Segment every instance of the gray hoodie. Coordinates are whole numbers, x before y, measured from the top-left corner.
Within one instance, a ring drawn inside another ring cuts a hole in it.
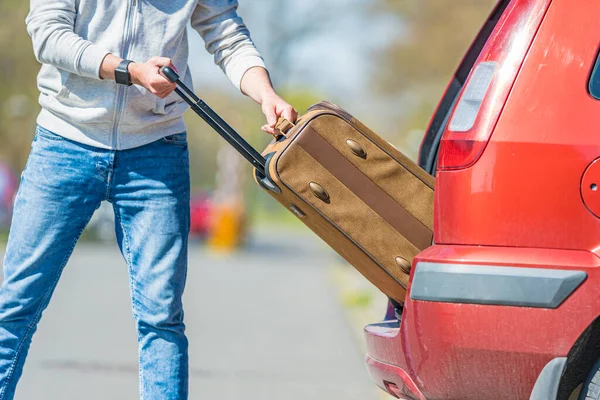
[[[188,67],[188,40],[186,27],[190,23],[200,33],[206,44],[206,48],[234,85],[239,89],[242,76],[251,67],[265,65],[250,38],[248,30],[236,11],[238,2],[232,0],[31,0],[30,12],[26,21],[36,57],[43,65],[38,76],[39,100],[42,110],[38,117],[38,124],[62,136],[92,146],[111,149],[126,149],[140,146],[185,130],[182,115],[188,106],[174,93],[165,99],[156,97],[140,86],[125,87],[99,77],[100,64],[108,53],[138,62],[144,62],[154,56],[170,57],[186,84],[191,85],[191,77]]]

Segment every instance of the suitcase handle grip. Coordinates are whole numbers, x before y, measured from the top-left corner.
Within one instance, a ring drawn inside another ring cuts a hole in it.
[[[162,74],[170,81],[175,84],[179,80],[179,76],[172,68],[168,67],[163,67],[161,70]]]
[[[179,76],[171,67],[162,67],[161,72],[168,80],[177,85],[175,91],[191,108],[198,115],[222,137],[231,145],[264,176],[266,162],[264,157],[257,151],[240,135],[190,89],[180,81]]]

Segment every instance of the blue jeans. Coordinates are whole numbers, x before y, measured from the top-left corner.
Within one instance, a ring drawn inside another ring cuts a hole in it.
[[[172,135],[150,144],[129,150],[115,151],[95,148],[71,141],[38,127],[29,158],[21,179],[4,261],[4,280],[0,289],[0,400],[13,399],[31,341],[43,311],[47,306],[61,274],[79,238],[94,212],[103,200],[111,202],[114,208],[117,240],[128,266],[133,312],[138,327],[140,398],[148,400],[169,399],[187,399],[188,385],[188,344],[185,334],[182,300],[187,270],[187,251],[190,216],[189,198],[190,194],[188,149],[185,134]]]

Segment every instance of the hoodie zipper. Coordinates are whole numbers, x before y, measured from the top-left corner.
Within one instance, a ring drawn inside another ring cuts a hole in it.
[[[134,22],[136,11],[138,11],[138,0],[131,0],[127,2],[126,18],[124,30],[123,45],[121,51],[121,56],[123,59],[127,59],[135,27]],[[117,149],[120,147],[119,126],[122,116],[125,100],[127,87],[121,85],[117,85],[116,104],[115,116],[112,133],[112,147]]]

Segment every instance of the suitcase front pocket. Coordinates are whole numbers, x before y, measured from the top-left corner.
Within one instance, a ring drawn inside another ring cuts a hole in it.
[[[315,147],[306,149],[302,141],[288,147],[277,162],[277,169],[280,179],[283,184],[317,211],[355,244],[400,284],[405,288],[408,282],[408,274],[400,268],[397,259],[411,260],[420,251],[419,247],[410,241],[415,241],[419,245],[431,240],[431,232],[350,163],[330,145],[322,139],[316,138]],[[327,201],[314,193],[316,184],[327,193]]]
[[[382,149],[369,135],[373,132],[363,132],[343,119],[333,115],[322,115],[314,120],[305,128],[313,132],[305,132],[298,138],[299,144],[311,154],[316,146],[322,146],[322,141],[315,140],[315,134],[332,147],[371,181],[430,230],[433,230],[433,178],[429,177],[424,181],[412,172],[411,167],[426,175],[419,167],[394,148],[393,155]],[[405,161],[404,165],[397,160]],[[430,246],[430,243],[420,249]]]

